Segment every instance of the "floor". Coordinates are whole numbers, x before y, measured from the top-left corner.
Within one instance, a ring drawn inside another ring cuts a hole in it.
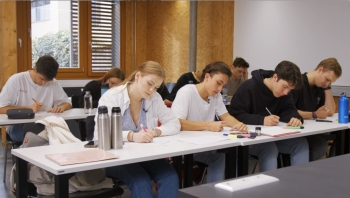
[[[15,196],[14,194],[10,192],[10,174],[12,166],[12,159],[10,152],[8,152],[7,168],[6,173],[6,182],[0,182],[0,197],[3,198],[15,198]],[[4,150],[0,145],[0,172],[3,173],[4,163]],[[131,198],[131,196],[130,192],[125,185],[121,187],[124,189],[124,193],[122,196],[122,198]],[[252,160],[249,160],[249,173],[251,173],[253,167],[256,161],[254,159],[250,159]],[[1,180],[3,176],[1,173]],[[153,193],[156,195],[156,192]],[[257,170],[255,171],[258,171],[258,167]]]

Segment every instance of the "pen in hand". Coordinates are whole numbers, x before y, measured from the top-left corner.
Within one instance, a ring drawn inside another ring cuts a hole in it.
[[[272,115],[272,114],[266,106],[265,108],[270,115]]]
[[[140,124],[141,128],[146,132],[147,132],[147,129],[142,125],[144,124]]]
[[[37,102],[33,97],[32,100],[36,103]]]

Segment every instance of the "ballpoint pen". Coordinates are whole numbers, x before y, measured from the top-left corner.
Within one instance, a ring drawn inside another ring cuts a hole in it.
[[[143,125],[144,124],[140,124],[141,127],[145,132],[149,132],[147,130]]]
[[[270,115],[272,115],[272,114],[266,106],[265,108]]]
[[[32,100],[36,103],[37,102],[33,97]]]
[[[219,114],[215,114],[215,116],[217,120],[217,121],[221,121],[218,115]]]

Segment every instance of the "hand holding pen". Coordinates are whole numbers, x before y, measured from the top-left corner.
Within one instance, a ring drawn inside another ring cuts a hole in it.
[[[32,111],[35,113],[41,110],[43,105],[41,102],[37,102],[34,98],[31,99],[35,102],[30,106],[28,107],[34,110]]]
[[[276,126],[279,122],[280,117],[272,114],[267,107],[265,108],[270,115],[269,116],[265,116],[264,121],[264,125],[267,126]]]
[[[134,142],[145,143],[149,143],[153,141],[154,133],[153,131],[148,131],[141,123],[140,126],[142,128],[138,133],[134,133],[133,136],[133,140]]]
[[[316,114],[317,118],[324,119],[328,117],[328,113],[329,111],[326,106],[322,106],[318,108],[316,112]]]

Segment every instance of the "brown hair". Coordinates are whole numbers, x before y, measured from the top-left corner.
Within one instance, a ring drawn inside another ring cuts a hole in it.
[[[340,77],[342,73],[342,69],[336,58],[330,58],[322,60],[319,64],[315,69],[316,70],[321,67],[323,67],[325,71],[333,71],[335,75],[339,78]]]
[[[203,69],[203,72],[200,80],[203,82],[206,73],[209,73],[211,77],[215,74],[220,73],[225,74],[230,78],[232,75],[232,73],[228,66],[228,65],[221,61],[217,61],[209,64]]]
[[[140,72],[142,76],[147,75],[155,75],[163,78],[164,80],[165,78],[165,73],[162,67],[159,63],[152,61],[147,61],[143,63],[142,63],[136,71],[135,71],[127,78],[121,83],[119,84],[121,85],[125,84],[129,82],[134,82],[135,78],[135,74],[138,72]]]
[[[122,82],[125,78],[125,75],[123,71],[120,69],[116,67],[114,67],[110,69],[105,75],[98,79],[97,80],[99,85],[101,86],[101,84],[106,82],[109,79],[113,77],[115,78],[119,78]]]
[[[278,79],[277,81],[281,79],[286,81],[290,84],[294,86],[294,89],[300,89],[302,86],[302,76],[299,67],[293,63],[289,61],[281,61],[276,67],[274,73],[278,74],[277,75]]]

